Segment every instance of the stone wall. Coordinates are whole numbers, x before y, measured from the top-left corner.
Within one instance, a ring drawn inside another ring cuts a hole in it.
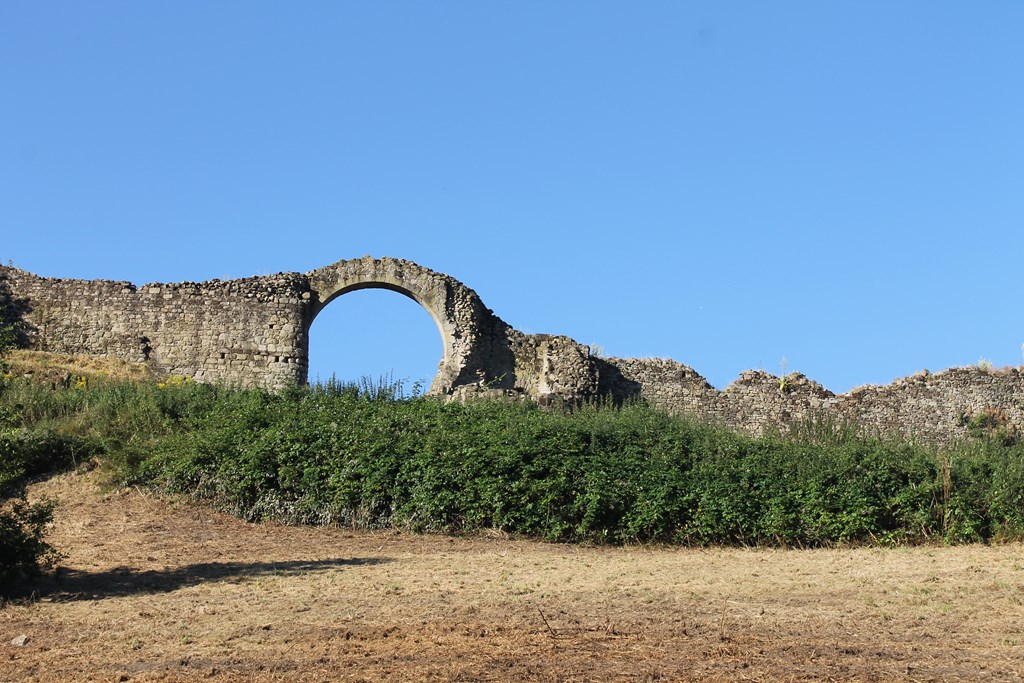
[[[189,376],[205,382],[223,382],[239,386],[278,387],[306,379],[307,364],[304,316],[310,302],[306,277],[294,274],[219,282],[134,285],[128,282],[44,278],[5,266],[0,269],[0,304],[21,309],[17,315],[25,324],[29,348],[60,353],[110,356],[134,362],[145,362],[166,373]]]
[[[135,285],[129,282],[44,278],[16,268],[0,266],[0,307],[8,319],[21,319],[27,330],[27,346],[38,350],[113,357],[150,364],[159,371],[238,386],[278,389],[292,383],[308,381],[308,332],[317,315],[337,297],[362,288],[386,288],[420,302],[436,322],[445,349],[431,388],[432,393],[451,396],[457,388],[521,393],[540,399],[578,400],[594,393],[597,379],[585,347],[565,337],[522,334],[497,317],[470,288],[453,278],[402,259],[368,257],[341,261],[305,274],[292,273],[225,281]]]
[[[0,321],[22,321],[26,346],[44,351],[109,356],[149,364],[158,370],[211,382],[276,389],[308,379],[308,332],[316,316],[337,297],[354,290],[372,287],[394,290],[419,302],[436,321],[445,349],[430,391],[445,396],[496,395],[528,396],[543,403],[570,403],[603,395],[620,402],[636,397],[669,411],[757,433],[808,424],[855,425],[863,431],[943,443],[966,435],[971,417],[986,414],[1006,429],[1024,429],[1024,373],[1017,369],[956,368],[933,374],[921,373],[884,386],[866,386],[838,396],[796,372],[783,378],[760,371],[748,371],[720,392],[690,367],[672,360],[597,358],[584,346],[565,336],[526,334],[512,328],[487,308],[473,290],[449,276],[397,258],[343,260],[305,274],[291,273],[234,280],[136,286],[128,282],[44,278],[15,268],[0,266]]]

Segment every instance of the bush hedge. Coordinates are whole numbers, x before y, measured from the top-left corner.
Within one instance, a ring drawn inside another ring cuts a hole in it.
[[[54,459],[90,445],[119,483],[145,485],[206,500],[249,519],[455,533],[487,528],[555,541],[617,543],[650,542],[690,545],[735,544],[793,546],[1006,540],[1024,537],[1024,449],[993,439],[977,438],[945,449],[868,438],[817,428],[802,430],[800,436],[751,437],[667,414],[641,404],[613,407],[596,402],[566,414],[543,410],[529,403],[508,401],[445,402],[427,397],[393,399],[394,393],[339,387],[298,387],[279,394],[188,384],[116,384],[55,390],[9,384],[0,396],[0,416],[7,415],[7,427],[77,439],[74,448],[51,446]]]

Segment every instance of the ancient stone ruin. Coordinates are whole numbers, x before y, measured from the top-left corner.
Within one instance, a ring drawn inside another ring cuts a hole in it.
[[[337,297],[362,288],[383,288],[408,296],[423,306],[436,322],[445,349],[429,392],[452,397],[508,395],[528,397],[543,403],[574,403],[587,398],[605,397],[617,402],[637,397],[664,409],[758,433],[771,429],[785,430],[812,421],[832,425],[854,424],[864,431],[942,443],[962,437],[980,424],[1013,430],[1024,427],[1024,376],[1019,369],[956,368],[933,374],[924,372],[886,386],[864,386],[839,396],[797,373],[781,378],[762,371],[747,371],[721,392],[689,367],[671,360],[600,358],[569,337],[520,333],[496,316],[471,289],[452,277],[397,258],[342,260],[304,274],[288,273],[235,280],[136,285],[126,282],[45,278],[16,268],[0,266],[0,309],[3,321],[21,321],[27,347],[45,351],[113,357],[148,364],[161,371],[209,382],[274,390],[307,380],[309,328],[319,313]]]

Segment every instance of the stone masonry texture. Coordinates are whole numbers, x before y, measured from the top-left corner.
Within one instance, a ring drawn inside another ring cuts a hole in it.
[[[1024,428],[1024,373],[1020,369],[954,368],[933,374],[926,371],[885,386],[864,386],[838,396],[796,372],[783,378],[760,371],[748,371],[720,392],[690,367],[668,359],[625,359],[593,357],[588,348],[565,336],[526,334],[514,329],[489,310],[474,291],[454,278],[405,260],[367,257],[339,262],[303,274],[289,273],[225,281],[135,285],[128,282],[45,278],[10,266],[0,266],[0,323],[20,322],[25,347],[52,352],[106,356],[150,364],[157,371],[192,377],[198,381],[275,390],[308,380],[308,331],[318,313],[337,297],[362,288],[386,288],[414,299],[434,318],[445,348],[430,392],[455,398],[500,396],[528,397],[543,404],[570,404],[602,396],[616,402],[639,399],[666,410],[756,434],[814,424],[835,427],[851,425],[864,432],[943,444],[967,435],[970,420],[984,415],[1009,430]]]

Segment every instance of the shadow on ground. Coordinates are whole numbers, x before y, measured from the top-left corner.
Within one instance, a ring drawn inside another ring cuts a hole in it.
[[[139,570],[128,567],[117,567],[106,571],[92,572],[61,568],[56,573],[16,587],[8,597],[15,599],[49,599],[53,601],[92,600],[150,593],[163,593],[208,582],[242,582],[258,576],[289,576],[338,568],[381,564],[389,560],[382,558],[340,558],[323,560],[245,563],[241,562],[221,562],[201,563],[159,570]]]

